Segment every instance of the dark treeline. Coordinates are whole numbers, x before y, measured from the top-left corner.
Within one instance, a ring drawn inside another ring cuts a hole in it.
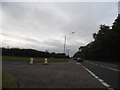
[[[31,49],[26,49],[12,48],[2,48],[2,56],[12,56],[25,57],[35,57],[48,58],[66,58],[67,56],[66,57],[64,53],[53,53],[55,52],[50,53],[46,51],[45,52],[43,51],[39,51]]]
[[[74,55],[74,57],[78,57],[79,56],[85,59],[91,60],[108,61],[114,62],[118,61],[119,57],[120,45],[119,41],[120,43],[120,13],[117,18],[114,22],[111,28],[109,27],[111,26],[101,25],[100,26],[100,27],[97,33],[93,33],[93,35],[94,41],[91,42],[85,46],[83,46],[79,47],[79,51],[75,53],[77,54]]]

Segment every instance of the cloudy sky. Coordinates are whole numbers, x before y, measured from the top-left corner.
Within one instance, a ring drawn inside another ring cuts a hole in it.
[[[67,38],[66,49],[66,50],[70,49],[69,50],[70,55],[72,55],[77,51],[79,47],[87,44],[93,40],[92,35],[94,33],[98,31],[99,29],[100,24],[104,24],[112,26],[112,24],[117,17],[118,13],[118,3],[116,2],[2,2],[0,5],[2,8],[0,11],[2,18],[2,29],[1,27],[2,32],[0,35],[1,40],[0,42],[2,42],[1,46],[5,47],[9,46],[9,47],[30,48],[43,51],[47,50],[50,52],[54,52],[58,53],[59,52],[63,53],[64,51],[64,42],[65,34]],[[72,32],[76,32],[73,35]]]

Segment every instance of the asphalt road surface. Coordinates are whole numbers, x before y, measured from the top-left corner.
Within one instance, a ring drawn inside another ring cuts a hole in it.
[[[112,88],[117,89],[119,88],[120,90],[120,84],[119,86],[120,82],[120,77],[119,79],[120,73],[120,66],[112,64],[107,64],[102,62],[90,61],[83,61],[85,62],[81,62],[81,66],[82,65],[92,72],[101,79],[105,81],[106,83],[112,87]]]
[[[3,67],[2,70],[5,71],[6,71],[14,75],[17,81],[18,87],[19,88],[98,88],[96,89],[101,88],[106,90],[106,87],[89,73],[88,71],[83,68],[81,64],[76,64],[76,61],[71,60],[67,62],[54,63],[50,63],[47,65],[42,64],[44,63],[35,63],[34,65],[30,65],[26,62],[13,62],[3,61],[2,66]]]

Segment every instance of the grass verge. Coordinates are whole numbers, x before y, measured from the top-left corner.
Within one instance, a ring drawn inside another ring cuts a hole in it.
[[[16,80],[14,76],[7,72],[3,72],[2,75],[2,88],[17,88],[17,84]]]
[[[31,57],[20,57],[6,56],[2,56],[2,60],[5,61],[3,60],[12,61],[22,61],[29,62],[30,58]],[[66,59],[62,58],[48,58],[48,62],[63,62],[68,61]],[[34,62],[44,62],[45,60],[45,58],[33,58]]]

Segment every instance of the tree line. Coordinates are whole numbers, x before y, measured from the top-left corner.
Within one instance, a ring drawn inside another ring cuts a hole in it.
[[[12,56],[25,57],[35,57],[48,58],[65,58],[69,57],[67,56],[63,53],[56,53],[54,52],[50,53],[47,51],[43,52],[45,51],[39,51],[32,49],[27,49],[13,48],[6,48],[2,47],[2,56]]]
[[[104,61],[108,61],[115,62],[119,60],[120,42],[119,44],[120,40],[120,13],[117,18],[117,20],[116,18],[112,26],[112,27],[105,25],[100,25],[100,27],[97,33],[93,33],[93,39],[95,40],[89,43],[85,46],[81,46],[79,47],[79,51],[77,51],[74,55],[74,57],[79,57],[79,56],[85,59],[94,60]]]

